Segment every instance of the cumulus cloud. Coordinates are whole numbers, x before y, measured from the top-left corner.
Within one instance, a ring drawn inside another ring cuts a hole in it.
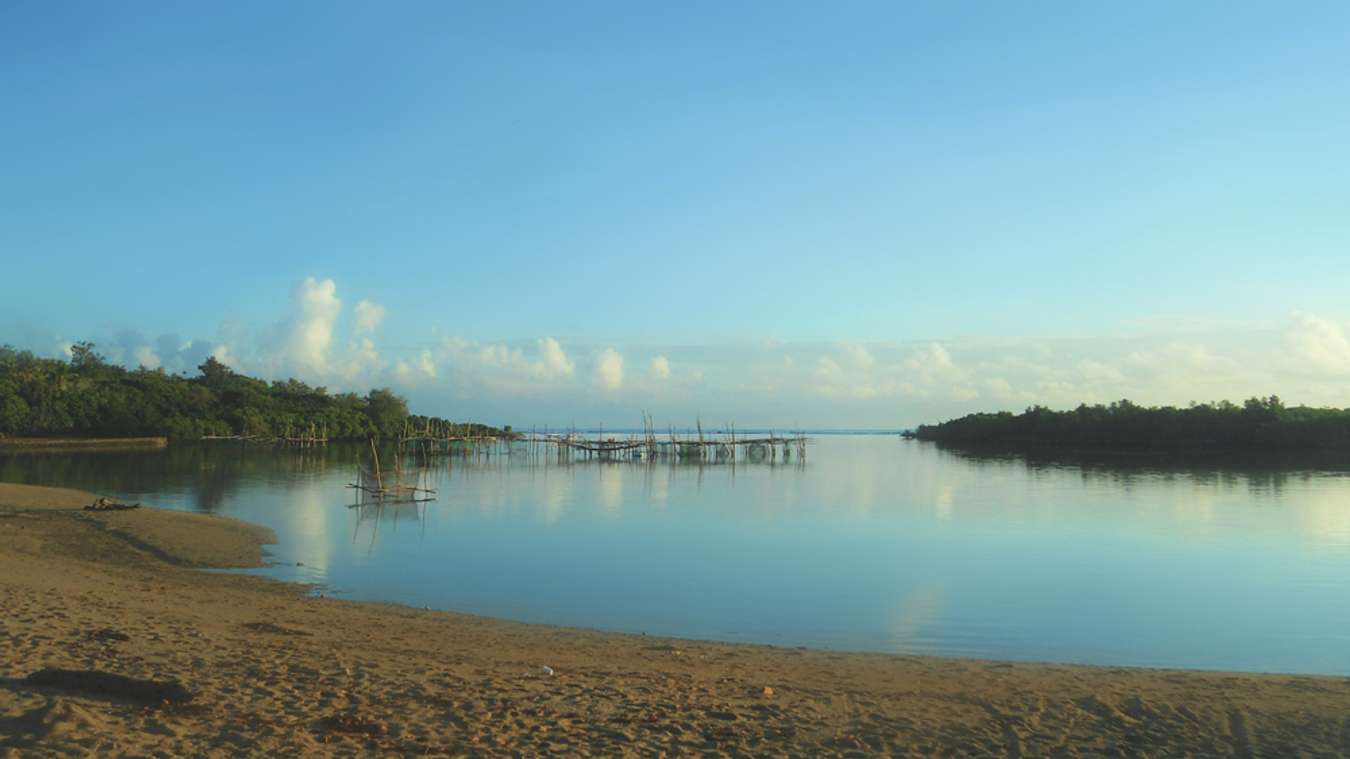
[[[432,355],[431,362],[447,370],[444,381],[456,386],[456,392],[462,394],[475,391],[494,396],[537,396],[549,392],[557,392],[572,385],[576,364],[558,340],[551,337],[539,337],[533,344],[481,343],[457,335],[440,339]]]
[[[905,359],[904,366],[920,380],[925,383],[931,383],[951,375],[956,371],[956,367],[948,350],[941,343],[933,342],[913,352],[909,357]]]
[[[299,282],[292,292],[290,312],[274,326],[268,337],[258,340],[241,327],[226,325],[227,338],[222,343],[235,369],[272,378],[295,376],[306,381],[358,388],[388,381],[390,374],[421,378],[428,376],[420,368],[420,360],[395,362],[384,359],[371,337],[388,313],[384,307],[365,299],[358,301],[352,310],[345,347],[339,342],[338,329],[345,308],[334,279],[311,277]],[[408,372],[399,373],[399,365],[410,367]]]
[[[817,360],[815,371],[815,376],[819,379],[825,381],[833,381],[844,376],[844,372],[838,362],[828,357],[823,357]]]
[[[152,370],[159,368],[161,365],[161,360],[152,347],[148,345],[137,348],[134,354],[134,359],[139,367]]]
[[[441,350],[448,358],[463,366],[475,363],[483,367],[499,370],[524,378],[547,380],[569,377],[575,372],[575,364],[556,339],[549,337],[539,338],[535,344],[536,351],[533,357],[528,356],[523,348],[500,343],[479,344],[460,337],[452,337],[442,340]]]
[[[1293,315],[1292,322],[1285,330],[1284,338],[1289,353],[1295,361],[1316,371],[1332,375],[1350,375],[1350,340],[1341,324],[1304,312],[1298,312]]]
[[[1180,370],[1190,372],[1201,371],[1213,368],[1219,360],[1208,347],[1202,344],[1174,341],[1170,341],[1163,344],[1131,352],[1126,355],[1122,365],[1125,369],[1154,374],[1163,374]],[[1091,361],[1080,362],[1080,367],[1089,368],[1085,375],[1098,374],[1097,378],[1118,379],[1122,377],[1117,369],[1109,365]],[[1102,372],[1109,372],[1109,377],[1101,377]]]
[[[550,336],[538,339],[537,344],[540,355],[539,368],[540,373],[546,377],[571,376],[576,368],[573,360],[569,358],[558,341]]]
[[[1090,359],[1084,359],[1077,362],[1076,369],[1078,373],[1085,381],[1092,382],[1118,383],[1123,380],[1124,376],[1120,369],[1107,363]]]
[[[229,349],[228,346],[220,345],[213,349],[209,355],[217,361],[232,369],[239,369],[239,363]]]
[[[336,283],[331,279],[318,280],[309,276],[295,290],[293,296],[293,314],[285,326],[284,341],[285,351],[283,358],[286,364],[312,374],[321,375],[329,371],[328,355],[334,339],[334,328],[341,311],[342,303],[337,296]]]
[[[160,335],[156,343],[156,352],[167,370],[174,371],[192,372],[210,356],[217,348],[228,349],[228,343],[203,339],[180,340],[176,335]]]
[[[853,365],[860,369],[866,370],[874,366],[876,362],[870,351],[864,346],[856,344],[846,344],[844,349],[846,354],[850,359]]]
[[[352,342],[348,348],[347,355],[340,370],[344,378],[350,381],[355,381],[365,376],[378,376],[389,364],[380,354],[373,340],[367,337]]]
[[[594,376],[596,384],[604,389],[613,391],[622,387],[624,380],[624,361],[622,355],[613,348],[606,348],[597,356]]]
[[[387,310],[367,300],[357,301],[348,320],[334,280],[311,277],[296,285],[289,311],[258,325],[225,321],[215,339],[184,339],[170,332],[153,339],[130,329],[94,340],[110,361],[190,374],[209,354],[235,370],[274,380],[292,376],[336,389],[362,390],[385,384],[408,389],[416,402],[453,397],[459,407],[535,415],[534,422],[622,419],[624,403],[656,410],[678,422],[684,416],[719,414],[743,424],[896,425],[936,420],[972,411],[1012,409],[1040,402],[1057,408],[1129,398],[1139,403],[1184,405],[1189,400],[1235,399],[1277,393],[1291,403],[1350,406],[1350,324],[1300,311],[1281,323],[1074,338],[973,338],[893,342],[788,343],[758,339],[719,344],[586,344],[543,336],[527,340],[486,342],[454,337],[396,347],[381,345],[376,336]],[[70,343],[50,332],[31,338],[29,344],[68,356]],[[630,375],[624,354],[644,357]]]
[[[1009,382],[1002,377],[994,376],[983,381],[983,386],[987,394],[997,402],[1024,401],[1032,400],[1033,396],[1023,393],[1019,394]]]
[[[394,369],[396,375],[399,380],[407,384],[413,385],[437,378],[437,366],[432,351],[428,349],[424,349],[417,355],[416,359],[411,361],[403,360],[396,362]]]
[[[658,355],[651,360],[650,365],[650,372],[653,377],[660,380],[665,380],[670,378],[671,374],[671,367],[670,362],[664,355]]]
[[[906,398],[971,400],[979,395],[970,373],[956,364],[948,350],[940,343],[930,342],[904,352],[898,346],[842,344],[834,353],[817,359],[812,375],[813,388],[817,394],[825,398],[858,400]]]
[[[961,401],[970,401],[979,397],[979,393],[971,381],[971,372],[957,365],[947,348],[939,342],[932,342],[912,352],[904,361],[900,390],[907,395],[923,398],[943,398]]]
[[[375,331],[383,320],[386,314],[385,308],[366,299],[361,299],[354,308],[356,334],[369,334]]]
[[[512,349],[503,344],[491,344],[482,346],[479,350],[479,359],[485,365],[503,368],[524,362],[523,353],[519,348]]]

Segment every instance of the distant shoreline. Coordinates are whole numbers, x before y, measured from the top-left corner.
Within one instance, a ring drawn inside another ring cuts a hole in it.
[[[983,455],[1005,455],[1032,456],[1040,458],[1057,457],[1093,457],[1146,458],[1175,456],[1197,458],[1297,461],[1320,457],[1337,457],[1350,462],[1350,451],[1344,448],[1332,447],[1285,448],[1229,447],[1197,444],[1165,446],[1116,445],[1057,442],[1016,442],[996,440],[986,442],[945,440],[917,436],[908,440],[937,446],[941,449]]]
[[[0,437],[0,452],[11,451],[64,451],[87,450],[133,450],[162,449],[168,446],[169,438],[162,436],[150,437],[75,438],[55,437],[48,438],[38,437]]]
[[[1350,451],[1350,409],[1286,406],[1277,395],[1262,398],[1251,398],[1239,405],[1226,400],[1186,406],[1142,406],[1127,400],[1057,411],[1044,406],[1032,406],[1017,415],[1007,411],[974,413],[932,425],[920,425],[915,431],[916,438],[950,445],[1012,448],[1053,447],[1133,451],[1223,450],[1259,453],[1303,451]]]

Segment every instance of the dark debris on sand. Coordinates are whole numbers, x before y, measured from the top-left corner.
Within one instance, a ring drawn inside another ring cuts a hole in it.
[[[94,670],[74,670],[54,668],[44,668],[27,676],[23,682],[27,685],[76,692],[128,701],[146,706],[160,706],[185,703],[192,700],[193,694],[176,680],[161,681],[135,678]]]

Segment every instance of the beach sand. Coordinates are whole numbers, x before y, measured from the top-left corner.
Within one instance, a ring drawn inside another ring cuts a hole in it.
[[[311,597],[299,586],[199,568],[259,565],[268,531],[236,521],[146,508],[123,512],[85,512],[94,495],[69,490],[0,484],[0,756],[521,756],[550,755],[653,756],[1350,756],[1350,679],[1021,664],[693,642],[520,624],[456,614]]]

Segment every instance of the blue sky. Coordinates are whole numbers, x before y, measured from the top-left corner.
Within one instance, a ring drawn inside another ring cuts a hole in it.
[[[745,424],[894,426],[967,410],[1130,397],[1164,403],[1270,391],[1314,403],[1350,403],[1338,387],[1350,374],[1345,293],[1350,282],[1350,77],[1350,7],[1342,3],[768,3],[230,3],[226,4],[9,2],[0,9],[0,125],[0,340],[51,354],[73,339],[92,338],[119,360],[179,370],[215,350],[247,372],[297,375],[338,388],[393,384],[430,411],[521,423],[635,423],[644,407],[677,422],[698,413]]]

